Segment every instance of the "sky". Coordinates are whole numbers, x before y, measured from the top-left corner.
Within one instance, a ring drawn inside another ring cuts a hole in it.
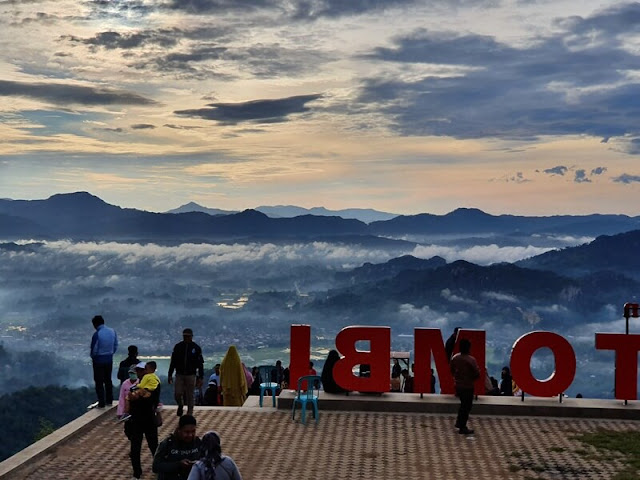
[[[359,207],[405,214],[425,212],[443,214],[460,207],[475,207],[494,214],[536,215],[606,213],[640,215],[640,165],[640,3],[557,0],[0,0],[0,198],[37,199],[64,192],[87,191],[112,204],[162,212],[192,201],[208,207],[233,210],[283,204],[336,209]]]

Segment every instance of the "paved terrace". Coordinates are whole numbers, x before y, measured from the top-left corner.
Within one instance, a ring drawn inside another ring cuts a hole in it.
[[[336,396],[320,394],[324,400],[318,424],[308,417],[307,426],[292,420],[288,408],[272,408],[268,400],[263,408],[257,407],[257,397],[251,397],[243,408],[205,407],[196,408],[199,434],[213,428],[221,434],[224,452],[234,458],[245,479],[280,480],[307,478],[354,479],[382,479],[395,478],[418,479],[610,479],[625,466],[619,454],[606,455],[574,438],[576,434],[596,431],[601,428],[619,431],[639,430],[640,423],[634,420],[516,416],[510,405],[521,407],[519,398],[499,399],[503,414],[473,415],[469,424],[477,431],[474,436],[461,436],[453,427],[454,413],[415,413],[416,404],[421,404],[424,411],[455,408],[455,399],[443,396],[428,396],[418,401],[419,395],[386,394],[382,397]],[[128,453],[129,445],[122,431],[122,424],[114,423],[114,407],[105,411],[93,410],[4,462],[0,464],[0,479],[69,480],[92,478],[106,480],[126,479],[131,477]],[[580,406],[602,411],[622,409],[640,420],[640,407],[636,401],[625,407],[620,402],[579,399]],[[163,439],[175,428],[178,419],[169,405],[165,411],[165,424],[159,431]],[[544,402],[538,411],[567,413],[556,400],[527,399],[526,403],[534,400]],[[155,479],[151,471],[151,458],[148,449],[143,451],[143,480]],[[474,410],[491,401],[481,398]],[[286,406],[287,398],[283,395],[280,407]],[[579,400],[565,399],[564,406]],[[371,411],[353,411],[355,406]]]

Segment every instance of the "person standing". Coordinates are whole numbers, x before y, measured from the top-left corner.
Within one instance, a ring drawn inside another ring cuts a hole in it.
[[[185,415],[180,417],[176,430],[166,439],[161,442],[154,456],[152,471],[158,474],[157,480],[186,480],[189,476],[192,467],[200,457],[199,453],[201,442],[196,433],[196,419],[190,415]]]
[[[455,427],[459,429],[459,434],[474,434],[473,430],[467,427],[468,418],[472,407],[474,392],[474,383],[480,376],[480,371],[475,358],[470,355],[471,343],[468,339],[462,339],[459,344],[461,352],[453,356],[450,363],[450,368],[454,378],[456,393],[460,400],[460,405],[456,422]]]
[[[130,345],[128,348],[128,355],[125,359],[120,362],[117,377],[120,381],[121,385],[129,378],[128,374],[131,367],[136,365],[141,362],[137,359],[138,352],[138,348],[134,345]]]
[[[246,398],[246,394],[248,390],[245,373],[236,346],[231,344],[221,363],[220,376],[223,400],[223,406],[242,406]]]
[[[156,422],[156,410],[160,396],[161,387],[159,384],[154,391],[148,396],[140,396],[129,401],[129,411],[130,417],[126,420],[124,430],[127,437],[130,441],[130,458],[132,466],[134,479],[140,479],[142,475],[141,458],[141,454],[143,439],[145,437],[149,450],[153,456],[158,448],[158,426]],[[146,375],[146,365],[141,362],[135,367],[136,375],[139,381]]]
[[[102,316],[97,315],[92,318],[92,324],[96,331],[93,334],[90,347],[90,354],[92,361],[95,386],[97,397],[97,408],[104,408],[106,404],[111,405],[113,401],[113,391],[112,376],[113,356],[117,350],[118,346],[118,339],[115,330],[106,326]]]
[[[459,330],[459,327],[455,327],[453,331],[452,335],[448,338],[445,344],[445,351],[447,359],[447,362],[450,362],[455,348],[455,344],[457,339],[457,335]]]
[[[193,330],[186,327],[183,331],[183,341],[176,344],[172,352],[168,374],[168,383],[172,385],[174,369],[176,374],[174,389],[174,396],[178,406],[177,411],[178,416],[183,416],[183,408],[186,403],[187,407],[187,415],[193,415],[194,401],[194,391],[196,387],[201,388],[204,374],[204,362],[200,346],[193,341]]]

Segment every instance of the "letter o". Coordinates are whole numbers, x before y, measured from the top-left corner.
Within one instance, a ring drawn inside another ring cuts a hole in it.
[[[517,385],[525,392],[534,396],[551,397],[563,392],[572,384],[576,370],[576,358],[573,348],[565,338],[555,333],[542,331],[537,331],[523,335],[514,343],[511,358],[511,370],[512,376]],[[537,380],[531,372],[530,364],[531,358],[536,351],[544,347],[550,348],[554,356],[555,370],[547,380]]]

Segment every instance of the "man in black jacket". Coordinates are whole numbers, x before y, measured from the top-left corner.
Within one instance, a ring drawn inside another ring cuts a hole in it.
[[[136,365],[141,362],[137,359],[138,352],[138,348],[134,345],[130,345],[128,348],[128,355],[125,359],[120,362],[117,377],[120,381],[121,384],[128,379],[128,372],[131,367]]]
[[[200,440],[196,435],[196,419],[190,415],[185,415],[180,418],[178,426],[174,433],[160,443],[154,456],[153,465],[153,472],[158,474],[158,480],[186,480],[192,467],[200,457],[199,449],[200,445]]]
[[[174,387],[174,396],[178,406],[177,411],[177,416],[182,416],[184,403],[187,403],[187,415],[193,415],[194,399],[194,388],[201,387],[204,374],[204,362],[200,346],[193,342],[193,331],[189,328],[183,329],[183,341],[176,344],[172,352],[168,375],[168,383],[173,384],[173,374],[175,369],[176,377]]]

